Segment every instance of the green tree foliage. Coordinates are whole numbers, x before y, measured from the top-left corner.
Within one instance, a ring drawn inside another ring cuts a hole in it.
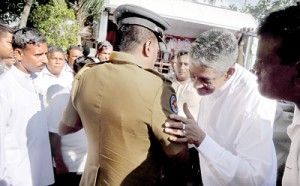
[[[0,22],[3,23],[8,24],[12,22],[16,21],[17,18],[19,18],[22,12],[27,1],[28,0],[0,0]],[[32,9],[36,9],[39,6],[48,3],[49,0],[33,0]]]
[[[294,1],[290,0],[260,0],[256,5],[252,5],[248,4],[244,6],[241,10],[241,12],[249,13],[253,15],[258,21],[260,21],[262,20],[264,16],[268,15],[269,13],[293,4],[294,4]]]
[[[64,49],[68,48],[69,44],[77,44],[77,39],[79,36],[79,28],[78,23],[75,17],[73,10],[68,8],[64,0],[53,0],[48,4],[40,6],[36,9],[32,11],[30,19],[34,21],[33,26],[40,30],[46,37],[49,44],[51,44],[62,47]]]
[[[87,20],[88,21],[95,20],[99,19],[100,12],[102,11],[103,5],[103,0],[80,0],[78,1],[78,5],[76,8],[76,14],[77,20],[78,20],[81,27],[83,27]]]

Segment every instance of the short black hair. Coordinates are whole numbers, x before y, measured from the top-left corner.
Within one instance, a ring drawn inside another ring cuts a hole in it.
[[[79,58],[75,59],[73,66],[73,69],[76,74],[84,65],[85,65],[89,63],[95,63],[95,60],[94,62],[93,58],[85,56],[80,56],[82,57],[77,57]]]
[[[69,55],[71,50],[74,49],[78,50],[83,52],[83,51],[82,47],[75,45],[70,45],[68,49],[67,50],[67,55]]]
[[[119,32],[118,33],[120,38],[119,43],[119,47],[120,51],[128,52],[133,50],[138,47],[137,46],[141,44],[149,39],[154,38],[156,39],[156,37],[154,33],[148,29],[144,27],[137,25],[123,25],[119,30]]]
[[[36,45],[44,43],[46,43],[46,38],[38,29],[26,27],[15,31],[13,38],[13,42],[12,45],[14,49],[18,48],[23,49],[25,49],[28,44],[32,44]]]
[[[83,51],[83,55],[86,56],[88,56],[90,53],[90,47],[86,45],[85,45],[83,46],[82,47]]]
[[[271,13],[263,19],[259,26],[257,34],[261,36],[265,34],[269,34],[274,37],[282,39],[281,45],[277,52],[277,53],[282,60],[281,63],[284,65],[288,65],[296,63],[300,60],[300,4],[294,6],[290,6],[284,9],[279,10]]]
[[[184,55],[188,55],[190,53],[186,50],[182,49],[183,50],[179,50],[176,55],[177,59],[178,58]]]

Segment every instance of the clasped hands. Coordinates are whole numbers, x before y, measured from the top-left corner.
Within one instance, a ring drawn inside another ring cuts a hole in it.
[[[204,139],[206,134],[204,132],[198,125],[189,110],[186,103],[184,103],[183,108],[186,118],[184,117],[179,116],[175,114],[172,114],[169,116],[170,120],[165,123],[164,126],[164,132],[170,135],[169,140],[173,142],[184,143],[194,144],[197,148],[199,146]]]

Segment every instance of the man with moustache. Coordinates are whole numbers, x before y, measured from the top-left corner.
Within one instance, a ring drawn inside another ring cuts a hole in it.
[[[27,186],[45,186],[54,183],[49,139],[45,112],[43,111],[41,103],[33,82],[37,76],[36,73],[42,71],[45,67],[48,61],[47,56],[48,49],[45,37],[38,30],[31,28],[23,28],[15,32],[12,45],[18,62],[15,66],[12,66],[10,70],[0,76],[0,114],[1,112],[0,123],[0,185]]]
[[[276,102],[265,98],[260,95],[257,89],[256,79],[254,75],[236,63],[238,48],[237,41],[233,34],[224,30],[213,29],[202,33],[192,44],[189,55],[191,64],[190,65],[191,78],[194,80],[194,86],[202,97],[199,110],[198,123],[195,120],[185,103],[184,110],[187,118],[172,114],[170,116],[174,121],[165,122],[165,132],[173,135],[170,140],[176,142],[193,144],[197,148],[200,161],[200,165],[203,185],[207,186],[224,185],[275,185],[277,168],[276,161],[276,154],[272,139],[273,132],[272,128],[276,107]]]
[[[184,116],[183,108],[183,104],[186,102],[194,118],[197,118],[199,107],[200,98],[202,98],[198,94],[196,90],[193,86],[193,83],[190,77],[189,67],[190,61],[189,63],[189,58],[188,51],[186,50],[179,50],[176,55],[176,60],[171,62],[172,68],[174,71],[174,75],[170,77],[170,78],[172,82],[172,86],[174,89],[176,93],[177,98],[178,112],[179,115]]]

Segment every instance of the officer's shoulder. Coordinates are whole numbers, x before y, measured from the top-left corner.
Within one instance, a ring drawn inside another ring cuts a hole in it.
[[[163,82],[172,84],[171,80],[170,80],[167,78],[162,74],[152,69],[144,69],[147,71],[151,73],[160,78]]]
[[[78,72],[75,76],[76,79],[78,79],[86,72],[94,67],[96,67],[102,64],[109,62],[110,61],[104,61],[106,62],[101,62],[89,63],[85,64]]]

